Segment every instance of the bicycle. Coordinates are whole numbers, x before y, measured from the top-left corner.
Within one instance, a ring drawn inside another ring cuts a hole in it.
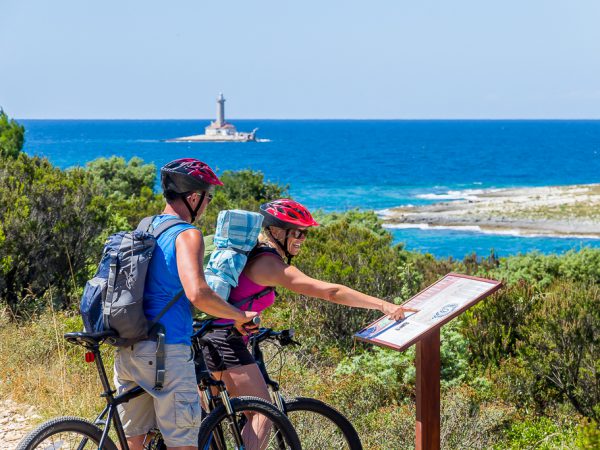
[[[100,450],[118,450],[109,434],[112,424],[122,450],[129,449],[121,421],[117,411],[117,406],[141,395],[145,392],[139,385],[117,396],[109,383],[100,352],[100,345],[107,339],[116,335],[113,331],[96,333],[77,332],[64,334],[65,339],[70,343],[83,346],[87,351],[85,355],[86,363],[95,362],[104,392],[100,395],[106,399],[106,406],[93,422],[83,419],[69,416],[52,419],[40,425],[26,436],[20,443],[16,450],[52,449],[57,450],[80,450],[96,448]],[[212,408],[201,423],[199,434],[199,449],[224,450],[231,448],[239,450],[247,448],[242,435],[242,429],[247,413],[260,414],[271,423],[274,430],[270,440],[264,448],[281,450],[286,449],[296,450],[301,448],[298,438],[288,419],[270,403],[259,398],[245,397],[230,399],[223,383],[215,382],[218,393],[211,401]],[[151,450],[167,449],[158,429],[148,430],[144,444],[144,449]]]
[[[299,437],[303,448],[311,450],[338,449],[362,450],[362,445],[358,434],[348,419],[334,408],[319,400],[313,398],[301,397],[286,399],[281,393],[279,384],[269,376],[260,344],[268,340],[279,348],[279,352],[284,347],[292,345],[300,346],[300,343],[294,340],[294,329],[278,331],[268,328],[261,328],[257,333],[250,337],[249,344],[253,355],[269,389],[273,403],[289,417]]]
[[[300,439],[303,449],[315,450],[336,449],[363,450],[358,434],[348,419],[334,408],[319,400],[311,398],[301,397],[286,399],[281,394],[278,383],[271,379],[268,374],[260,344],[268,339],[281,347],[292,345],[299,345],[299,343],[293,340],[294,330],[277,331],[267,328],[262,328],[248,339],[252,353],[269,389],[272,401],[278,408],[286,414],[292,423]],[[213,330],[230,327],[231,325],[214,324],[211,320],[200,322],[194,322],[194,328],[198,330],[195,335],[198,338]],[[197,350],[201,351],[201,346],[197,344]]]

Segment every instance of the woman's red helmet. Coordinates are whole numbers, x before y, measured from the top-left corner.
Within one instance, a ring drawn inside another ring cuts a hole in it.
[[[170,162],[161,168],[161,185],[164,192],[168,191],[179,194],[197,191],[209,191],[213,189],[215,185],[223,185],[223,184],[208,165],[194,158],[182,158]]]
[[[309,211],[301,204],[290,199],[279,199],[265,203],[260,206],[260,213],[264,216],[263,227],[274,226],[285,229],[314,227],[319,225],[313,218]]]

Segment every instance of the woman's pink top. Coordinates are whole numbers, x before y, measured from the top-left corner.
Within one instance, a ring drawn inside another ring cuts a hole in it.
[[[253,281],[248,278],[244,270],[240,275],[238,281],[238,286],[232,289],[229,296],[229,303],[236,305],[237,301],[250,297],[253,295],[258,293],[267,287],[253,282]],[[242,310],[260,312],[271,306],[275,300],[275,292],[272,291],[252,301],[246,303],[237,307]],[[233,321],[226,319],[220,319],[215,321],[215,323],[222,324],[233,323]],[[256,258],[261,257],[264,255],[280,258],[281,257],[273,253],[263,253],[256,256]]]

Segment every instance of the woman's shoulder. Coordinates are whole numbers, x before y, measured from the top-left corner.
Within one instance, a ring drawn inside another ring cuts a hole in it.
[[[286,266],[280,254],[274,248],[267,246],[259,246],[252,250],[248,257],[248,260],[244,269],[243,273],[253,281],[257,283],[257,279],[263,279],[266,275],[270,275],[279,270],[283,270]]]

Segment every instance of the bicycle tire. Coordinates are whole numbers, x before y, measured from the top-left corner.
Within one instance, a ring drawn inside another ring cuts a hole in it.
[[[273,424],[273,430],[269,435],[269,442],[262,444],[261,449],[294,450],[301,450],[300,441],[288,418],[272,404],[258,397],[238,397],[231,399],[232,408],[235,412],[238,425],[246,423],[247,419],[244,413],[257,413],[262,415]],[[209,413],[200,426],[198,444],[198,449],[215,449],[222,450],[238,448],[229,422],[229,417],[224,405],[220,405]],[[254,448],[251,442],[244,442],[244,448]],[[254,442],[257,449],[259,442]]]
[[[87,421],[80,418],[67,416],[52,419],[42,424],[30,432],[19,444],[16,450],[55,449],[74,449],[97,450],[99,442],[101,438],[102,432],[98,427]],[[117,450],[115,444],[107,437],[102,450]],[[78,446],[87,438],[87,442],[83,448]]]
[[[310,398],[300,397],[294,399],[284,400],[286,412],[300,439],[303,450],[325,450],[330,449],[341,450],[345,449],[354,450],[363,450],[358,434],[348,419],[334,408],[319,400]]]

